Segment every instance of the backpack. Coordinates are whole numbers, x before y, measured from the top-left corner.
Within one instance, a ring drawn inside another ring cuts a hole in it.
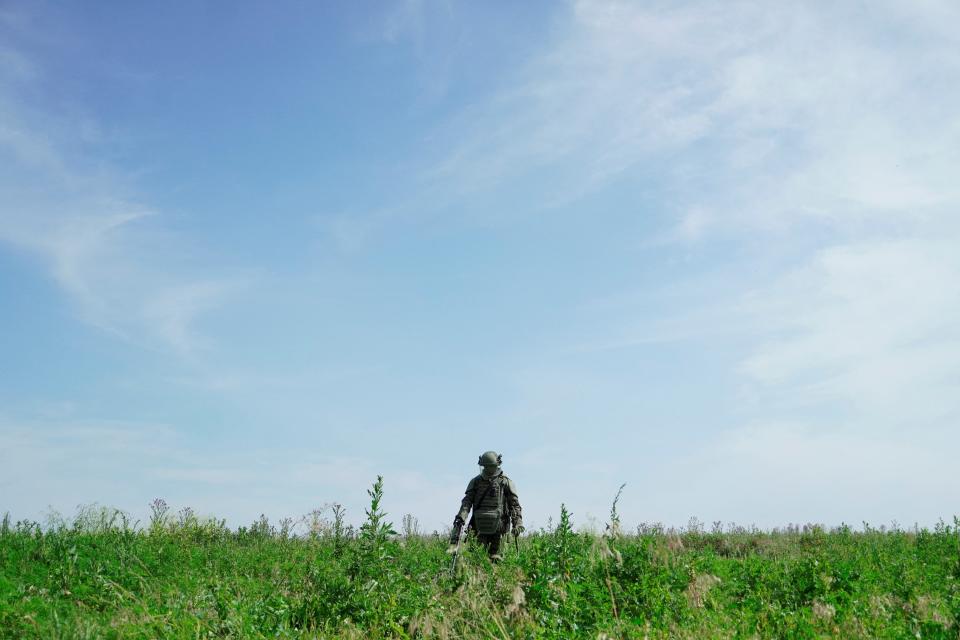
[[[473,522],[478,534],[490,535],[501,534],[505,529],[505,523],[506,515],[504,507],[503,486],[505,478],[502,474],[488,481],[488,486],[478,501],[476,497],[479,492],[479,485],[475,491],[473,503]],[[487,498],[491,496],[491,491],[495,497],[495,501],[488,501]]]

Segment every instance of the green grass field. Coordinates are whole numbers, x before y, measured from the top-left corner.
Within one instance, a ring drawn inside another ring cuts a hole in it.
[[[70,522],[49,526],[5,520],[0,528],[0,637],[5,638],[684,638],[960,638],[960,554],[958,521],[920,530],[796,527],[770,532],[715,527],[711,532],[695,526],[677,532],[644,525],[634,532],[619,532],[614,508],[606,533],[576,533],[565,509],[551,527],[522,536],[518,551],[512,541],[501,564],[491,565],[478,547],[468,544],[455,575],[451,575],[444,534],[421,534],[410,517],[396,534],[380,510],[381,482],[373,488],[366,522],[357,530],[345,525],[339,509],[328,518],[315,518],[293,536],[289,520],[275,527],[263,520],[234,531],[219,522],[199,521],[187,509],[172,517],[158,500],[151,523],[135,527],[119,512],[88,508]]]

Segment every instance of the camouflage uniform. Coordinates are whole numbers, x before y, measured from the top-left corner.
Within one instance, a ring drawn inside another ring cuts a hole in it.
[[[469,530],[475,534],[479,542],[485,547],[492,558],[499,559],[499,552],[501,537],[510,531],[511,525],[516,536],[523,531],[522,512],[515,484],[499,468],[500,456],[493,452],[487,452],[481,456],[479,461],[486,470],[469,481],[461,503],[461,507],[454,521],[454,529],[452,539],[454,544],[468,515],[473,512],[468,525]],[[499,521],[492,520],[499,508],[500,514]]]

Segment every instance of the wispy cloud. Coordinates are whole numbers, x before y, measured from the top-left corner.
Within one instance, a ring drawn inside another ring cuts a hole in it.
[[[821,250],[807,264],[774,282],[768,289],[749,294],[744,303],[745,318],[758,333],[759,343],[742,364],[741,371],[760,386],[760,393],[797,404],[839,401],[857,410],[859,420],[869,422],[876,430],[885,427],[914,428],[960,415],[960,397],[955,393],[960,359],[960,261],[956,253],[956,237],[929,239],[914,238],[855,243]]]
[[[203,314],[220,306],[247,286],[248,282],[239,278],[232,279],[223,278],[216,280],[197,280],[163,287],[155,290],[150,298],[143,301],[142,318],[146,325],[152,328],[155,334],[178,353],[185,356],[191,356],[210,344],[208,339],[201,335],[195,327],[196,322]]]
[[[742,354],[729,362],[731,379],[743,382],[739,420],[752,424],[723,434],[706,425],[703,458],[686,462],[703,467],[703,483],[745,464],[744,482],[796,463],[806,481],[827,478],[836,483],[830,514],[853,513],[866,488],[844,480],[845,472],[874,474],[878,496],[910,474],[912,490],[927,492],[925,515],[943,513],[945,492],[933,489],[943,474],[922,475],[929,465],[948,465],[939,448],[957,444],[947,431],[960,412],[956,386],[960,356],[960,264],[954,256],[960,243],[960,188],[954,174],[960,163],[960,64],[957,34],[942,25],[960,19],[955,3],[874,3],[868,10],[849,4],[637,3],[582,0],[546,52],[527,63],[499,96],[464,112],[442,132],[448,151],[432,169],[434,177],[459,195],[514,189],[538,202],[568,202],[630,182],[658,189],[657,210],[636,211],[670,228],[637,250],[719,251],[729,261],[702,259],[689,267],[680,282],[669,279],[593,306],[596,331],[573,352],[685,342],[721,344]],[[538,402],[538,389],[526,394],[535,405],[562,414],[590,378],[579,375]],[[680,498],[686,505],[704,504],[690,492]],[[785,482],[795,499],[804,485]],[[910,458],[898,469],[898,450]],[[923,437],[904,449],[919,428]],[[869,513],[883,511],[875,500]],[[604,209],[594,215],[602,226]]]
[[[654,5],[586,0],[575,4],[571,25],[552,50],[528,66],[526,81],[465,121],[477,128],[441,167],[443,171],[468,181],[482,175],[494,181],[523,178],[534,167],[578,163],[576,182],[584,189],[599,188],[618,175],[643,180],[651,162],[668,164],[661,176],[670,187],[662,205],[677,215],[675,239],[704,242],[734,236],[741,245],[781,246],[799,267],[789,274],[769,273],[769,286],[728,292],[743,296],[751,331],[772,320],[757,311],[781,306],[782,319],[807,338],[766,346],[743,366],[752,377],[778,380],[816,360],[847,361],[926,339],[949,344],[958,309],[957,266],[951,251],[959,234],[955,219],[960,193],[954,174],[960,163],[960,65],[956,35],[943,31],[941,20],[958,12],[950,2],[905,6],[881,2],[867,13],[853,7],[734,4],[719,8],[703,3]]]
[[[646,4],[584,0],[574,4],[570,21],[557,31],[552,47],[526,64],[496,98],[465,111],[444,130],[450,152],[432,170],[440,181],[467,192],[529,180],[546,168],[554,175],[549,187],[555,198],[571,198],[603,187],[620,178],[666,181],[677,213],[689,209],[692,218],[679,222],[684,233],[698,235],[712,210],[729,222],[779,224],[799,214],[834,218],[921,209],[941,205],[958,194],[949,166],[956,166],[960,120],[946,104],[956,102],[960,59],[956,54],[956,39],[941,30],[943,14],[955,11],[949,4],[900,6],[880,3],[866,13],[852,7],[821,5],[788,6],[729,3],[720,8],[706,3]]]
[[[570,432],[582,473],[598,478],[607,459],[611,493],[621,481],[658,485],[679,469],[688,477],[649,499],[675,522],[711,503],[727,505],[715,515],[735,518],[754,510],[735,503],[744,494],[765,502],[770,520],[808,516],[775,505],[778,492],[806,502],[816,519],[815,496],[833,490],[830,514],[854,514],[874,473],[878,492],[899,492],[904,510],[913,506],[905,489],[926,496],[923,514],[942,515],[952,483],[940,469],[958,442],[949,434],[958,414],[956,362],[960,361],[959,223],[960,109],[960,8],[952,1],[801,4],[579,1],[570,4],[490,95],[473,95],[419,141],[386,203],[369,193],[370,214],[329,216],[317,222],[354,267],[370,238],[385,229],[451,216],[511,221],[545,207],[567,204],[557,237],[614,224],[627,236],[577,291],[555,295],[570,305],[524,346],[506,345],[484,386],[508,386],[487,415],[469,417],[523,452],[518,466],[548,475],[565,450],[530,443]],[[170,233],[165,216],[140,195],[126,172],[99,162],[105,137],[95,122],[33,111],[22,96],[45,82],[42,66],[8,46],[0,54],[0,242],[37,256],[82,320],[132,341],[198,360],[215,340],[203,331],[203,318],[245,291],[251,277],[196,256],[204,250]],[[8,424],[0,432],[7,461],[34,460],[55,479],[39,486],[50,496],[74,477],[87,479],[85,502],[117,476],[141,478],[136,500],[159,487],[175,487],[187,503],[192,485],[212,513],[240,512],[292,496],[314,495],[320,503],[364,487],[376,463],[289,448],[243,454],[187,444],[146,424],[135,427],[166,445],[154,451],[125,435],[125,427],[89,432]],[[290,372],[290,345],[280,340],[264,368],[232,371],[210,362],[168,376],[193,392],[222,394],[270,405],[262,415],[313,413],[317,386],[352,375],[349,367]],[[433,47],[456,39],[433,38],[430,12],[422,2],[408,2],[381,25],[375,39],[413,45],[428,77],[448,70]],[[378,470],[394,473],[411,493],[396,505],[438,504],[451,497],[449,477],[436,480],[398,462]],[[663,464],[640,469],[624,446],[588,452],[590,437],[619,442],[662,423],[679,434],[657,434]],[[579,509],[595,500],[573,475],[530,492],[542,513],[574,493]],[[289,294],[270,299],[270,313],[311,309],[295,330],[313,331],[323,302],[303,295],[293,280]],[[310,351],[363,369],[366,323],[339,349]],[[429,272],[422,249],[447,237],[417,237],[419,228],[402,236],[404,259]],[[396,306],[360,305],[330,320],[331,335],[358,317],[383,319]],[[446,320],[430,306],[414,322],[425,336]],[[357,270],[387,274],[399,253],[386,252]],[[620,293],[589,286],[607,267],[630,266],[606,281]],[[697,347],[714,346],[710,372],[695,371]],[[505,270],[462,282],[495,288],[509,276]],[[672,358],[689,358],[674,379],[655,386]],[[740,389],[725,406],[700,387]],[[782,468],[797,481],[777,477],[764,492],[755,483]],[[569,266],[557,262],[559,275],[543,275],[560,291]],[[388,409],[358,424],[392,423]],[[5,487],[24,487],[27,480],[0,475]],[[250,356],[239,349],[224,360],[236,365]],[[522,264],[526,255],[514,245],[508,258]],[[520,303],[507,317],[535,313]],[[379,383],[358,381],[359,396]],[[452,251],[436,251],[429,259],[446,260]],[[575,300],[596,291],[600,301]],[[411,379],[425,374],[411,362]],[[333,304],[356,304],[348,295]]]
[[[428,3],[423,0],[403,0],[395,5],[392,9],[386,12],[380,24],[380,35],[384,41],[393,43],[402,38],[412,38],[416,43],[418,50],[422,49],[423,43],[425,15]]]
[[[38,84],[45,80],[25,55],[7,50],[0,63],[6,73],[0,73],[0,155],[7,169],[0,181],[0,241],[38,255],[81,319],[101,329],[138,343],[171,350],[188,357],[204,344],[192,327],[197,317],[220,304],[243,287],[247,275],[206,273],[172,265],[178,254],[187,259],[186,250],[161,230],[158,212],[135,197],[129,177],[99,161],[91,144],[90,119],[75,120],[32,111],[20,97],[20,83]]]
[[[642,4],[604,0],[580,0],[569,5],[568,15],[551,25],[544,47],[503,78],[497,90],[447,118],[424,140],[409,191],[395,195],[397,216],[351,215],[347,229],[371,231],[487,198],[508,195],[515,207],[485,206],[486,216],[499,217],[569,203],[627,182],[658,192],[657,205],[635,213],[667,228],[659,239],[690,244],[726,234],[786,232],[798,225],[826,225],[834,232],[854,232],[866,225],[888,225],[946,217],[960,195],[952,170],[960,161],[960,118],[956,114],[960,69],[956,37],[941,26],[957,14],[951,3],[875,3],[868,12],[852,6],[819,3],[794,6],[734,2],[719,7],[703,2]],[[419,15],[413,8],[399,15]]]

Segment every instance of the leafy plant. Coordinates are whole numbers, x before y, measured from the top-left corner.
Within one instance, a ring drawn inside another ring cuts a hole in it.
[[[72,520],[55,518],[45,527],[33,522],[0,521],[0,639],[68,637],[150,638],[240,637],[261,638],[661,638],[694,637],[955,638],[960,622],[960,518],[931,529],[796,525],[772,531],[732,526],[707,532],[698,524],[681,529],[645,524],[634,533],[618,532],[620,489],[611,507],[610,522],[601,536],[577,531],[565,504],[553,528],[530,531],[520,552],[493,566],[480,546],[469,542],[460,580],[447,580],[446,539],[438,534],[399,540],[383,508],[384,482],[379,476],[370,490],[364,523],[354,532],[341,505],[334,505],[330,521],[299,534],[287,523],[274,528],[265,517],[236,530],[182,508],[173,519],[168,504],[155,500],[145,529],[121,512],[93,505],[82,509]],[[414,531],[413,521],[406,521],[405,534]]]

